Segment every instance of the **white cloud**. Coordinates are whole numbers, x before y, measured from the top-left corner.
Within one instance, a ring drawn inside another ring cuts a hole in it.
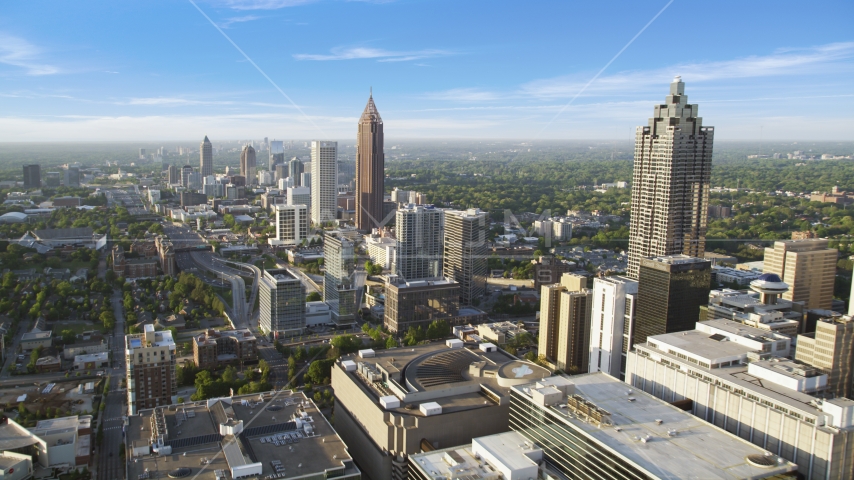
[[[433,100],[441,100],[461,102],[481,102],[492,101],[504,98],[497,93],[474,88],[456,88],[443,91],[429,92],[422,95],[422,98]]]
[[[22,38],[6,34],[0,33],[0,63],[15,66],[25,69],[27,74],[35,76],[55,74],[61,72],[58,67],[42,63],[38,60],[41,53],[41,49],[33,45]]]
[[[317,0],[226,0],[221,3],[225,6],[237,10],[272,10],[303,5],[306,4],[313,3]]]
[[[236,17],[232,17],[227,19],[223,22],[218,25],[222,28],[229,28],[232,24],[237,23],[241,23],[248,22],[256,20],[263,18],[263,17],[256,15],[245,15],[247,16]]]
[[[293,57],[298,60],[324,61],[343,60],[366,59],[376,59],[380,62],[394,62],[409,61],[428,58],[451,55],[453,53],[448,51],[435,49],[428,49],[416,51],[406,51],[398,52],[381,49],[366,47],[336,47],[331,50],[331,54],[294,54]]]

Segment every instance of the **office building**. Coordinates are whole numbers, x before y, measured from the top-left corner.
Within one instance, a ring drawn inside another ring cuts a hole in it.
[[[443,272],[446,277],[453,278],[460,286],[460,305],[471,305],[478,303],[486,292],[487,258],[486,233],[488,228],[488,214],[477,209],[470,209],[465,211],[445,210],[444,215],[445,219],[444,238]]]
[[[660,257],[640,259],[638,281],[638,299],[636,316],[629,347],[635,343],[644,343],[648,336],[690,330],[700,320],[700,309],[708,304],[710,288],[710,261],[680,254]]]
[[[232,363],[238,363],[242,365],[246,363],[257,363],[258,359],[256,338],[249,329],[227,330],[218,331],[213,329],[209,329],[204,333],[193,336],[193,359],[196,366],[203,369],[218,369],[222,365]]]
[[[437,343],[390,350],[364,350],[358,355],[343,356],[333,365],[331,382],[335,395],[335,427],[361,470],[372,480],[402,480],[408,478],[407,457],[428,450],[471,443],[472,438],[507,432],[510,406],[509,390],[513,385],[535,381],[548,375],[548,371],[540,366],[517,359],[489,344],[465,348],[461,340],[450,340],[445,344]]]
[[[167,183],[170,185],[180,185],[182,180],[181,173],[181,169],[176,165],[170,165],[168,169]]]
[[[41,188],[41,182],[40,165],[36,164],[31,164],[29,165],[23,165],[23,186],[25,189],[36,188]]]
[[[304,185],[300,182],[301,176],[304,172],[304,168],[303,163],[298,157],[293,157],[288,164],[288,176],[294,178],[295,186],[299,186],[308,187],[308,185]]]
[[[303,187],[311,188],[311,173],[309,172],[305,172],[301,174],[300,175],[299,185]]]
[[[208,200],[207,195],[198,193],[188,192],[180,192],[180,206],[183,207],[201,205],[206,205]]]
[[[396,262],[396,242],[395,238],[388,236],[381,236],[377,234],[373,234],[364,237],[366,252],[375,265],[380,265],[385,272],[390,272],[394,263]]]
[[[180,185],[185,188],[190,188],[190,181],[191,181],[190,177],[194,172],[194,168],[190,165],[184,165],[181,170],[181,180]]]
[[[229,200],[233,200],[242,199],[246,198],[245,193],[245,186],[238,186],[231,184],[224,185],[225,194],[225,198]]]
[[[539,291],[543,285],[555,284],[559,282],[562,275],[574,271],[575,264],[567,261],[558,259],[553,256],[541,256],[539,259],[531,261],[533,265],[533,272],[534,290]]]
[[[285,163],[284,154],[284,148],[283,141],[270,140],[269,155],[269,170],[275,172],[276,165],[280,165]]]
[[[298,335],[302,333],[305,327],[305,304],[306,296],[305,287],[298,278],[285,269],[271,269],[264,271],[259,283],[259,326],[264,333],[275,339]]]
[[[205,196],[213,198],[220,198],[225,196],[225,185],[218,181],[214,175],[209,175],[211,176],[204,177],[202,191]]]
[[[4,451],[0,452],[0,477],[4,480],[27,480],[33,478],[33,464],[49,473],[53,468],[76,467],[86,467],[90,463],[94,438],[92,430],[92,415],[75,415],[64,417],[40,420],[32,428],[26,429],[9,417],[0,426],[0,442]]]
[[[80,172],[78,167],[74,167],[68,166],[64,171],[64,177],[63,182],[64,186],[69,187],[80,187]]]
[[[541,287],[541,295],[538,354],[554,369],[568,372],[573,374],[587,372],[589,367],[589,346],[593,291],[586,288],[586,277],[568,273],[563,275],[559,284],[545,285]]]
[[[460,288],[459,284],[450,278],[437,278],[406,281],[401,277],[394,275],[387,275],[385,285],[384,324],[390,331],[401,335],[405,334],[410,327],[420,327],[425,330],[431,322],[438,320],[445,320],[450,325],[460,324],[459,292]]]
[[[298,245],[302,244],[308,237],[308,208],[304,205],[290,205],[279,204],[274,205],[276,232],[275,238],[269,238],[269,244],[275,246]]]
[[[396,210],[396,261],[393,272],[407,280],[441,277],[442,273],[442,266],[444,227],[444,212],[431,205],[409,205]]]
[[[795,360],[800,361],[817,368],[820,372],[827,375],[828,393],[841,397],[850,398],[854,395],[854,317],[848,316],[822,318],[817,321],[815,332],[805,334],[797,336],[797,345],[795,353]]]
[[[355,222],[356,228],[362,232],[368,233],[374,228],[380,228],[383,217],[384,179],[384,145],[383,122],[371,95],[361,116],[358,125],[356,153],[355,182],[356,213]]]
[[[244,177],[246,183],[251,184],[257,180],[256,175],[256,154],[255,150],[251,145],[247,145],[243,149],[240,156],[240,175]]]
[[[325,271],[323,285],[323,301],[329,304],[333,322],[337,325],[347,325],[355,323],[355,315],[360,303],[358,297],[362,285],[356,285],[355,270],[355,260],[354,243],[343,236],[327,233],[324,238],[323,250]]]
[[[157,267],[158,261],[153,258],[126,258],[124,250],[121,245],[115,245],[112,250],[112,269],[117,276],[127,279],[146,278],[153,278],[157,276]]]
[[[293,188],[294,186],[294,179],[289,177],[285,177],[283,178],[279,178],[277,181],[277,186],[279,190],[284,191],[289,188]]]
[[[828,248],[828,240],[819,238],[801,240],[775,241],[774,246],[765,248],[764,267],[764,272],[777,274],[791,288],[782,298],[795,302],[804,302],[808,309],[831,309],[832,303],[838,251],[834,249]]]
[[[311,141],[311,194],[312,202],[311,218],[313,223],[318,225],[336,220],[337,214],[337,142],[319,141]]]
[[[126,418],[126,440],[127,476],[121,478],[136,479],[177,478],[183,476],[200,480],[299,478],[318,480],[359,480],[361,475],[348,452],[348,448],[311,399],[301,392],[286,390],[216,398],[199,402],[190,402],[141,411]]]
[[[169,405],[175,402],[177,389],[176,362],[176,345],[169,330],[155,332],[153,324],[146,324],[143,333],[126,335],[125,340],[126,363],[127,367],[126,376],[128,411],[129,415],[134,415],[140,410]]]
[[[588,372],[602,371],[620,379],[624,378],[626,357],[630,347],[631,329],[634,324],[637,305],[638,282],[623,276],[594,278],[593,287],[589,348],[590,348]]]
[[[739,322],[753,327],[794,336],[804,331],[803,327],[806,310],[802,302],[792,302],[778,298],[771,299],[763,295],[762,290],[767,281],[765,276],[773,275],[772,280],[780,280],[775,274],[762,274],[762,278],[758,278],[751,283],[752,292],[726,289],[718,290],[711,290],[709,294],[709,302],[704,312],[701,308],[701,320],[727,319]],[[785,289],[789,288],[787,284],[781,282]],[[779,296],[778,292],[775,297]]]
[[[310,215],[311,210],[311,191],[309,187],[288,187],[286,190],[286,201],[288,205],[305,205],[307,208]]]
[[[285,163],[275,165],[275,175],[277,182],[290,177],[289,172],[289,165]],[[292,178],[289,181],[293,183],[296,179]]]
[[[854,428],[854,401],[844,398],[827,399],[827,376],[814,367],[784,358],[790,351],[790,338],[733,322],[718,320],[699,323],[696,330],[652,336],[644,343],[637,343],[629,356],[626,379],[630,386],[687,409],[699,418],[715,425],[797,465],[799,474],[808,479],[854,479]]]
[[[275,185],[276,181],[275,180],[275,173],[267,170],[263,170],[258,172],[257,173],[257,180],[259,185],[264,186],[268,186]]]
[[[200,167],[199,172],[203,178],[204,177],[213,174],[213,146],[206,135],[200,146]]]
[[[510,429],[528,440],[520,445],[530,449],[541,447],[545,461],[542,465],[557,472],[540,478],[669,480],[674,478],[717,479],[755,479],[794,480],[797,467],[793,462],[768,454],[765,450],[646,393],[632,391],[622,382],[602,372],[571,376],[555,376],[511,387]]]
[[[628,277],[638,279],[640,258],[681,254],[702,258],[704,254],[714,131],[714,127],[703,127],[696,104],[688,104],[681,77],[676,76],[664,103],[654,107],[654,117],[649,119],[648,126],[637,128],[636,135],[631,200],[631,218],[628,263]]]

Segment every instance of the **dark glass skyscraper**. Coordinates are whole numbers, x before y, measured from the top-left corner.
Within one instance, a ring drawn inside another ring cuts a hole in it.
[[[711,265],[709,261],[684,255],[674,255],[654,258],[642,258],[639,265],[638,294],[635,321],[631,345],[645,343],[649,336],[692,330],[699,320],[700,306],[708,304],[709,300],[711,273]]]
[[[257,184],[256,169],[256,153],[254,148],[250,145],[246,145],[241,152],[240,161],[240,175],[245,176],[246,185]]]
[[[628,265],[628,276],[637,280],[640,258],[682,254],[694,257],[704,257],[714,127],[702,127],[702,118],[698,117],[698,106],[689,104],[681,77],[676,76],[664,104],[656,105],[648,126],[637,128],[634,156]]]
[[[293,157],[289,162],[288,167],[288,176],[292,178],[295,186],[306,186],[301,184],[301,174],[304,173],[304,166],[301,160],[297,157]]]
[[[207,136],[204,139],[200,146],[200,171],[202,178],[213,174],[213,158],[212,145]]]
[[[24,188],[41,188],[40,165],[36,164],[32,164],[30,165],[23,165],[23,184]]]
[[[384,173],[384,149],[383,123],[371,95],[358,124],[356,168],[356,211],[355,224],[357,229],[364,232],[369,232],[373,228],[379,227],[383,217]]]

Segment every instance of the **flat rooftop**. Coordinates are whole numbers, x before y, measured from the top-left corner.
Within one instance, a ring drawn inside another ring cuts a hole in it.
[[[784,460],[773,467],[757,467],[748,462],[747,455],[765,456],[765,450],[746,441],[644,392],[635,390],[629,385],[601,372],[564,377],[575,385],[575,393],[609,413],[612,425],[599,425],[578,417],[567,407],[561,408],[559,404],[545,408],[573,427],[658,478],[742,479],[747,478],[762,478],[796,470],[796,465]],[[530,385],[514,388],[521,394],[530,397]]]
[[[484,466],[485,462],[496,470],[500,467],[475,453],[475,448],[473,444],[469,444],[421,453],[411,455],[412,461],[431,477],[458,478],[497,478],[496,472],[489,472]],[[527,455],[539,450],[539,455],[534,454],[535,458],[542,455],[542,451],[519,433],[514,431],[472,439],[482,448],[501,461],[503,465],[514,472],[527,468],[537,468],[538,464]],[[448,462],[448,458],[452,460],[453,464]]]
[[[667,345],[684,350],[702,358],[711,359],[745,355],[750,352],[754,352],[755,349],[730,341],[722,341],[713,339],[711,334],[697,330],[690,330],[688,331],[665,334],[648,337],[647,342],[651,342],[657,345]]]
[[[135,458],[129,452],[128,457],[135,459],[130,463],[129,478],[136,478],[148,468],[151,478],[165,477],[169,471],[182,467],[191,468],[191,478],[216,479],[215,470],[230,470],[229,463],[251,464],[259,461],[262,467],[260,478],[277,473],[271,462],[278,460],[288,477],[322,473],[328,470],[341,469],[347,474],[357,471],[344,443],[312,402],[301,392],[281,391],[181,404],[157,409],[141,411],[138,415],[130,416],[127,437],[129,448],[150,445],[152,418],[161,413],[166,425],[166,439],[173,447],[170,455],[146,455]],[[236,425],[243,421],[243,432],[238,435],[219,435],[220,424]]]

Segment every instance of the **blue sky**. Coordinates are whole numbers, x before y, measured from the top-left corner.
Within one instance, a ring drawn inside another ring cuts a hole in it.
[[[371,86],[389,139],[429,138],[632,139],[635,127],[646,123],[655,103],[662,102],[673,75],[682,75],[690,102],[698,103],[705,124],[715,126],[718,140],[787,139],[812,140],[851,140],[854,129],[854,2],[752,1],[697,2],[688,0],[632,2],[403,0],[375,1],[313,0],[193,0],[120,2],[91,0],[84,2],[50,1],[5,2],[0,14],[0,141],[195,140],[207,134],[212,138],[352,138]],[[281,93],[205,18],[206,14],[279,88]]]

